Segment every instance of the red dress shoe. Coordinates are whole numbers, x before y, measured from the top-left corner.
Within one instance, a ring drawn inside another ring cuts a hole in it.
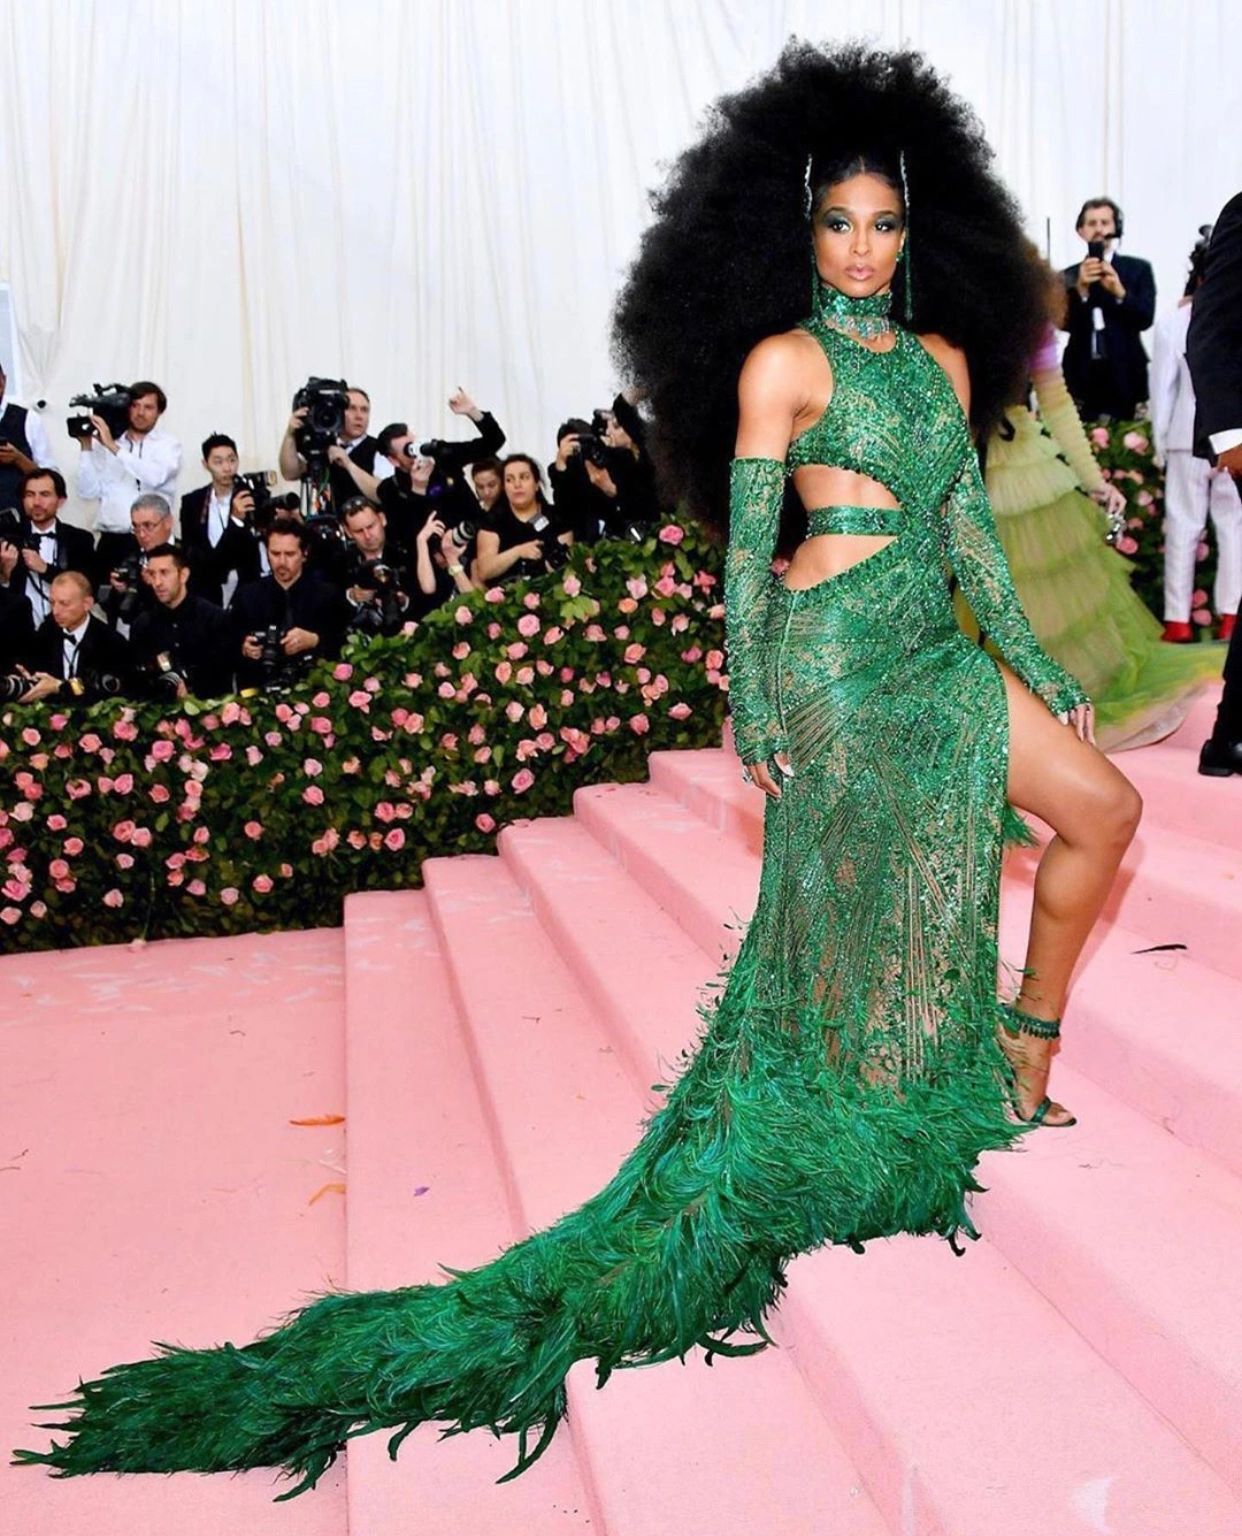
[[[1180,644],[1192,642],[1193,638],[1193,631],[1189,622],[1165,620],[1161,638],[1163,642]]]
[[[1235,626],[1236,614],[1220,614],[1217,632],[1217,640],[1228,642],[1232,637]]]

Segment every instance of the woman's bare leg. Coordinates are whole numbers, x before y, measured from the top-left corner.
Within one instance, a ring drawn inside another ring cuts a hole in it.
[[[1128,780],[1101,752],[1081,741],[1073,730],[1057,721],[1008,669],[1002,667],[1009,705],[1010,739],[1008,794],[1013,804],[1038,816],[1055,830],[1038,866],[1025,976],[1017,1001],[1021,1010],[1045,1021],[1061,1018],[1072,970],[1107,897],[1119,865],[1138,825],[1142,800]],[[1019,1047],[1008,1051],[1018,1070],[1019,1114],[1028,1118],[1044,1096],[1053,1042],[1022,1034]],[[1054,1124],[1070,1118],[1061,1106],[1055,1104],[1045,1119]]]

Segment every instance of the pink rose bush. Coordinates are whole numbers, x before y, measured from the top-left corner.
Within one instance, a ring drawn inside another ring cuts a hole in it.
[[[398,636],[352,641],[342,660],[324,664],[293,694],[183,703],[168,716],[155,704],[104,703],[77,712],[6,706],[0,715],[0,949],[336,924],[349,891],[418,885],[423,857],[492,849],[497,832],[514,819],[570,812],[574,790],[584,783],[644,779],[649,751],[719,743],[725,704],[718,548],[693,529],[670,522],[643,545],[603,544],[576,551],[571,564],[534,587],[524,581],[463,597]]]

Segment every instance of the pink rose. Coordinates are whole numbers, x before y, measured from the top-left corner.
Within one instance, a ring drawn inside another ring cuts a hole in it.
[[[528,768],[523,768],[514,775],[511,781],[511,786],[516,793],[524,793],[534,784],[534,775]]]
[[[488,834],[494,831],[496,826],[495,819],[489,814],[485,812],[476,816],[475,821],[476,827],[483,833]]]
[[[1138,550],[1138,544],[1136,540],[1127,534],[1117,538],[1115,546],[1119,553],[1127,556],[1135,554]]]
[[[53,880],[66,878],[70,873],[70,867],[66,860],[58,858],[49,862],[48,873]]]
[[[520,634],[528,638],[538,633],[540,628],[540,621],[537,615],[528,612],[522,615],[517,622],[517,629]]]
[[[230,700],[222,707],[220,719],[225,726],[237,723],[242,713],[240,705],[234,700]]]
[[[1093,444],[1098,447],[1107,447],[1109,444],[1109,434],[1107,429],[1101,426],[1095,426],[1090,433],[1090,437]]]
[[[404,829],[397,827],[392,827],[385,835],[383,841],[386,848],[391,851],[398,851],[404,847],[406,836]]]
[[[258,894],[268,894],[273,888],[273,881],[267,874],[259,874],[252,881],[252,887]]]
[[[303,770],[307,777],[318,777],[322,772],[322,763],[316,759],[310,758],[304,759]]]
[[[101,739],[95,732],[88,732],[81,737],[80,745],[84,751],[90,753],[94,753],[98,752],[102,744]]]
[[[618,611],[625,614],[631,614],[636,611],[638,604],[633,598],[628,596],[619,600],[617,604]]]
[[[129,842],[135,829],[135,823],[131,820],[123,820],[114,825],[112,832],[113,837],[118,841],[124,843]]]
[[[455,620],[458,624],[463,625],[471,623],[473,618],[473,614],[470,608],[463,604],[456,609],[454,614]]]
[[[1191,619],[1196,625],[1203,627],[1210,625],[1211,621],[1211,612],[1204,607],[1203,609],[1192,610]]]
[[[1149,439],[1141,433],[1133,430],[1123,434],[1123,444],[1126,449],[1135,452],[1145,452],[1149,447]]]
[[[548,628],[545,632],[543,638],[544,644],[551,645],[558,643],[563,638],[564,632],[561,627],[553,625]]]
[[[192,836],[192,840],[195,845],[202,845],[207,843],[210,839],[211,833],[208,827],[201,826],[196,828]]]
[[[501,790],[501,786],[498,780],[492,779],[484,780],[484,791],[486,795],[493,796],[498,795]]]
[[[640,599],[646,596],[648,592],[648,585],[644,575],[627,579],[626,586],[630,597],[634,599]]]
[[[140,848],[145,848],[150,846],[152,842],[152,833],[150,828],[143,826],[137,826],[134,830],[131,840],[131,845]]]
[[[63,831],[67,825],[67,822],[64,816],[58,813],[54,813],[48,816],[46,824],[50,831]]]
[[[324,803],[325,796],[322,788],[314,783],[307,786],[303,792],[302,798],[307,804],[318,806]]]
[[[115,909],[123,905],[124,897],[120,890],[113,888],[105,893],[102,899],[105,906]]]
[[[337,680],[342,682],[349,680],[353,672],[353,668],[351,664],[344,662],[337,664],[333,671],[333,677]]]
[[[684,702],[679,702],[671,706],[668,712],[671,718],[679,720],[683,720],[687,718],[691,715],[692,711],[691,707]]]
[[[116,856],[116,865],[123,870],[127,870],[133,867],[135,861],[133,855],[122,852]]]
[[[265,733],[263,738],[267,746],[274,748],[278,746],[282,743],[283,738],[281,733],[273,730]]]
[[[529,710],[528,721],[531,727],[536,730],[541,730],[546,726],[548,718],[546,710],[542,704],[537,703]]]
[[[649,720],[645,713],[640,713],[630,717],[628,723],[631,730],[637,735],[643,735],[648,733],[649,729]]]
[[[505,714],[511,723],[516,723],[520,721],[524,713],[524,708],[522,704],[515,700],[510,700],[505,707]]]
[[[538,607],[540,601],[539,594],[535,592],[527,592],[523,598],[523,604],[528,610],[532,610]]]
[[[263,759],[264,754],[257,746],[251,744],[247,746],[245,756],[248,765],[252,767],[257,766]]]
[[[350,692],[348,696],[348,702],[352,708],[369,709],[370,703],[370,694],[364,689],[357,689]]]
[[[439,684],[437,690],[439,697],[446,699],[450,699],[455,696],[456,690],[454,686],[451,682],[446,680]]]
[[[503,588],[498,586],[493,586],[485,591],[484,597],[486,601],[493,604],[503,602],[506,594]]]
[[[658,535],[660,541],[674,546],[679,545],[683,542],[685,536],[684,531],[679,525],[669,524],[662,528]]]
[[[323,716],[315,716],[310,719],[310,727],[313,733],[326,737],[332,733],[333,727],[330,718]]]
[[[564,575],[562,584],[563,589],[567,596],[573,597],[579,594],[581,590],[581,583],[579,579],[571,570]]]
[[[63,845],[63,849],[66,855],[70,857],[75,857],[83,851],[84,843],[80,837],[72,836],[65,839]]]
[[[396,813],[394,805],[390,802],[386,801],[380,801],[375,807],[375,815],[381,822],[390,823],[395,819]]]
[[[624,661],[631,664],[635,663],[641,659],[646,653],[646,648],[642,645],[638,643],[633,643],[626,647],[623,657]]]
[[[221,890],[220,895],[220,901],[227,906],[232,906],[238,901],[240,894],[239,890],[235,887],[230,886]]]

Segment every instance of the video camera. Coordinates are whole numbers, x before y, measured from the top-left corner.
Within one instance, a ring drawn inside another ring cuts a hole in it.
[[[313,466],[317,474],[326,463],[327,450],[340,438],[344,428],[344,414],[349,402],[349,393],[346,381],[339,379],[325,379],[312,376],[293,396],[293,410],[305,409],[307,414],[294,439],[297,450],[306,461],[309,469]]]
[[[128,429],[131,394],[126,386],[115,382],[104,386],[95,382],[92,393],[85,393],[71,397],[69,405],[83,408],[82,413],[68,416],[66,424],[68,436],[81,441],[97,434],[90,418],[93,413],[104,420],[114,437],[119,437]]]

